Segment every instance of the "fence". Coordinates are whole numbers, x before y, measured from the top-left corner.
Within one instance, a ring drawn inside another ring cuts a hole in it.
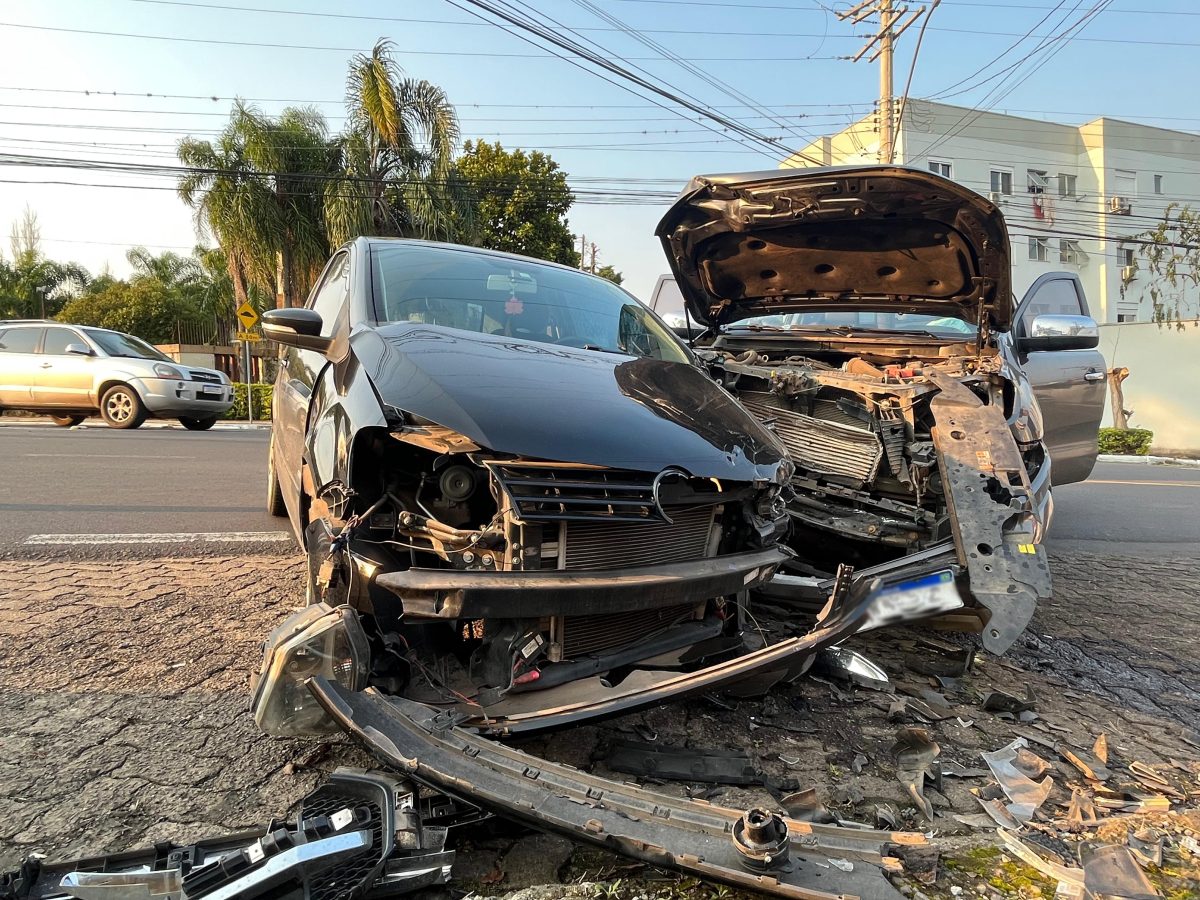
[[[1101,326],[1101,348],[1109,368],[1127,367],[1130,374],[1123,384],[1124,407],[1132,412],[1128,425],[1153,431],[1152,453],[1200,456],[1200,319],[1185,322],[1183,329],[1151,323],[1126,323]],[[1112,409],[1106,408],[1104,425],[1112,425]]]

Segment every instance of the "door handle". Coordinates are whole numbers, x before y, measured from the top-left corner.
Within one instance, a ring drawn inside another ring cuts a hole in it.
[[[44,369],[49,368],[51,368],[53,364],[49,362],[44,362],[40,364],[40,367]]]
[[[1106,376],[1104,372],[1090,371],[1084,374],[1083,379],[1087,382],[1098,382],[1104,380]]]

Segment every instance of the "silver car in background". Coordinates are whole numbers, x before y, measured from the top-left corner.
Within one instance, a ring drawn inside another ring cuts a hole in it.
[[[98,412],[112,428],[129,429],[139,427],[147,417],[176,418],[188,430],[207,430],[233,405],[232,388],[228,377],[219,370],[180,365],[140,338],[111,330],[39,320],[0,320],[0,409],[30,411],[48,415],[60,426],[69,427]]]

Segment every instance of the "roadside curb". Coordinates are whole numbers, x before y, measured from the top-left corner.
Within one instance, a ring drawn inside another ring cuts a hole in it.
[[[47,419],[38,417],[0,417],[0,427],[23,427],[60,428]],[[218,421],[210,430],[217,431],[240,430],[268,430],[272,427],[270,422],[255,423]],[[183,426],[175,422],[160,420],[147,420],[138,430],[186,430]],[[92,429],[114,430],[99,420],[92,421],[88,420],[79,425],[60,429],[66,431]]]
[[[1200,468],[1200,460],[1192,459],[1156,456],[1142,456],[1107,454],[1100,454],[1097,458],[1097,462],[1136,463],[1150,465],[1171,465]]]

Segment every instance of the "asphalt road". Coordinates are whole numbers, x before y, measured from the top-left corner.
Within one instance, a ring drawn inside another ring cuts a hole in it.
[[[62,429],[45,425],[0,426],[0,551],[27,544],[32,536],[51,535],[60,543],[75,535],[79,545],[92,545],[114,534],[144,534],[249,532],[271,541],[264,533],[282,536],[287,521],[269,516],[265,510],[266,457],[269,438],[268,430],[221,430],[194,432],[171,428],[147,428],[126,432],[91,423],[84,429]],[[230,543],[213,547],[230,552]],[[49,545],[71,547],[70,542]]]
[[[176,429],[145,428],[127,433],[95,424],[85,429],[67,430],[41,425],[0,426],[0,552],[25,544],[34,535],[77,535],[81,545],[103,541],[105,535],[234,532],[284,534],[286,521],[268,516],[263,508],[268,434],[267,430],[219,430],[197,433]],[[1056,513],[1048,546],[1055,553],[1081,551],[1141,556],[1200,556],[1200,468],[1101,462],[1088,482],[1055,489]]]

